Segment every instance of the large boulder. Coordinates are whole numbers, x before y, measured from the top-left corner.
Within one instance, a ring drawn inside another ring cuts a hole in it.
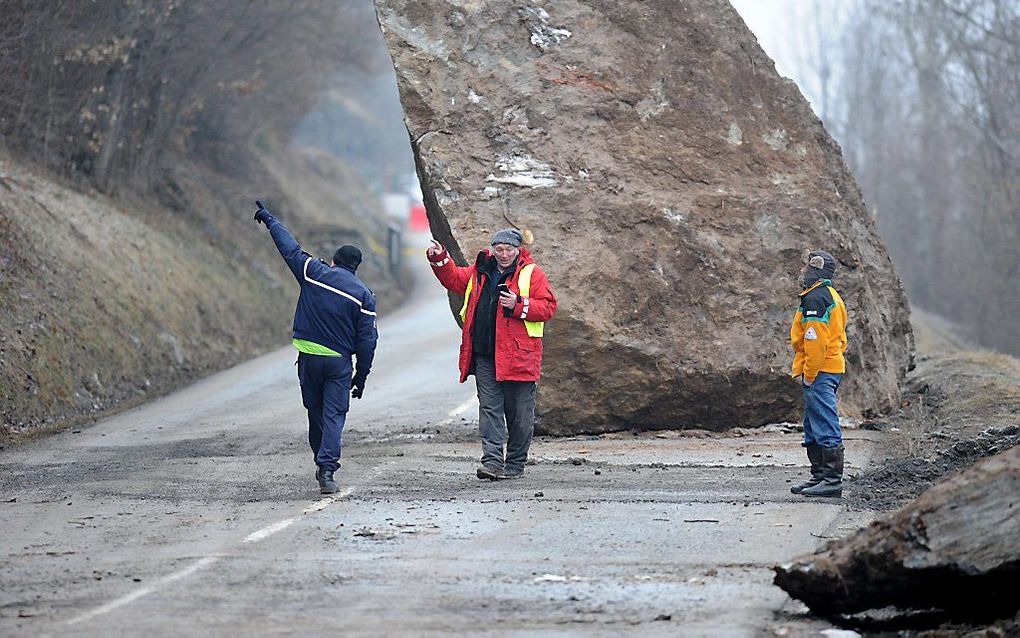
[[[493,0],[376,0],[377,13],[392,56],[433,233],[462,265],[487,243],[492,231],[512,224],[535,233],[534,255],[549,275],[561,305],[546,332],[546,355],[539,397],[540,429],[554,433],[594,432],[618,429],[751,426],[798,418],[801,391],[788,377],[791,355],[787,335],[799,292],[797,277],[808,249],[827,248],[842,263],[837,282],[850,310],[849,373],[840,393],[843,412],[852,416],[893,407],[912,343],[906,296],[839,151],[793,82],[780,77],[736,12],[723,0],[560,0],[556,2]]]

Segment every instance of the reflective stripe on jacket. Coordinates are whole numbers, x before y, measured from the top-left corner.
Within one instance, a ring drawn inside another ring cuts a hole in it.
[[[523,307],[521,317],[524,322],[528,335],[532,337],[544,337],[544,322],[526,320],[530,309],[530,294],[532,274],[537,265],[533,263],[529,263],[520,268],[518,277],[519,287],[519,294],[522,298]],[[474,277],[468,281],[463,303],[459,314],[462,324],[465,320],[473,289]]]
[[[544,271],[534,263],[528,250],[521,248],[516,264],[516,270],[505,279],[510,291],[519,297],[509,317],[500,310],[495,317],[495,332],[496,338],[495,359],[496,377],[498,381],[537,381],[540,376],[543,345],[541,329],[527,324],[541,324],[553,317],[557,302]],[[463,322],[460,361],[461,383],[472,373],[472,333],[479,294],[468,294],[469,287],[476,292],[484,283],[485,274],[478,267],[493,255],[487,248],[479,253],[474,264],[467,266],[455,266],[446,251],[430,264],[434,273],[442,285],[453,293],[467,297],[461,312]],[[524,270],[530,271],[530,280],[521,281]]]
[[[366,378],[371,369],[378,336],[376,322],[375,296],[353,272],[342,266],[332,267],[306,253],[282,223],[270,216],[267,225],[278,250],[301,287],[295,311],[292,339],[309,341],[346,356],[357,355],[356,376]]]
[[[794,356],[792,376],[804,375],[806,381],[813,381],[819,372],[845,374],[844,353],[847,347],[846,325],[847,313],[845,304],[828,279],[821,279],[800,293],[800,305],[794,317],[790,333]]]

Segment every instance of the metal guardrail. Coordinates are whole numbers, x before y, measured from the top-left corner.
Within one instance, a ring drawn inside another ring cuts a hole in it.
[[[402,258],[402,228],[395,224],[391,223],[386,227],[388,228],[387,247],[387,256],[390,272],[394,277],[398,276],[400,270]]]

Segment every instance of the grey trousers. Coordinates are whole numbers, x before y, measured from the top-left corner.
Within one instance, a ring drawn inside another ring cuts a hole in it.
[[[491,465],[515,472],[523,469],[533,437],[535,420],[536,382],[496,381],[494,359],[476,356],[474,363],[477,392],[479,403],[479,427],[482,443],[482,464]]]

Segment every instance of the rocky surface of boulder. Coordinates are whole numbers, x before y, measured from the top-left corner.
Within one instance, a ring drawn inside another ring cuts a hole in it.
[[[787,334],[799,291],[797,277],[808,249],[825,248],[842,264],[836,281],[850,312],[849,372],[840,393],[843,413],[853,415],[892,408],[912,345],[906,297],[839,150],[793,82],[782,79],[732,7],[723,0],[562,0],[558,1],[460,0],[376,0],[377,13],[393,59],[434,237],[443,242],[460,264],[468,263],[496,229],[512,225],[534,232],[533,254],[549,275],[560,302],[558,316],[546,327],[546,355],[539,397],[540,429],[555,433],[594,432],[618,429],[750,426],[799,418],[800,390],[788,377],[791,357]]]

